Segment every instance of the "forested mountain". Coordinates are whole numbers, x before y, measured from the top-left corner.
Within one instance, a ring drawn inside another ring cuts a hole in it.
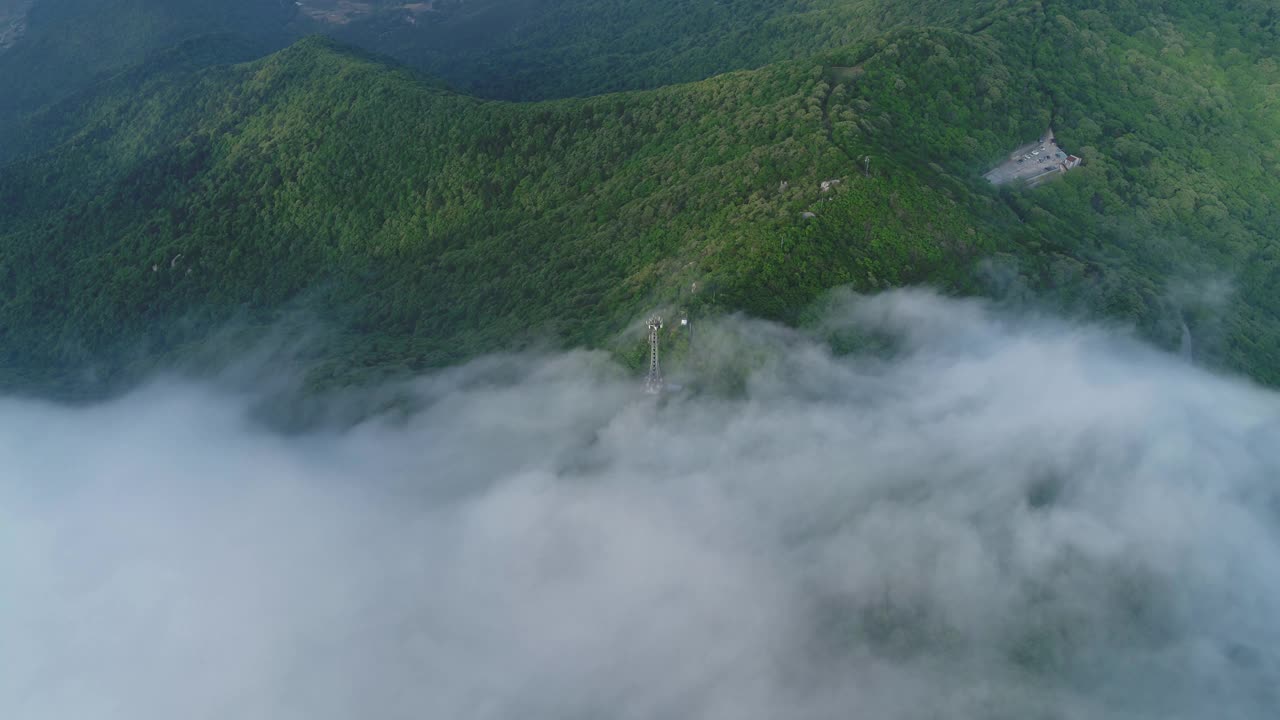
[[[897,28],[939,25],[960,29],[980,28],[994,10],[1016,4],[1013,0],[725,0],[709,2],[678,0],[446,0],[435,3],[382,2],[365,5],[366,11],[326,14],[321,22],[304,13],[297,24],[300,29],[326,33],[347,42],[391,56],[443,78],[468,93],[503,99],[533,100],[648,88],[701,79],[720,72],[758,67],[774,61],[800,58],[874,37]],[[303,7],[352,7],[351,3],[310,0]]]
[[[894,0],[722,0],[714,2],[615,0],[444,0],[437,2],[318,0],[231,0],[214,3],[191,0],[0,0],[0,141],[7,126],[24,115],[135,64],[155,52],[202,34],[238,35],[250,56],[226,56],[223,60],[252,59],[308,34],[326,34],[430,73],[468,93],[492,98],[531,100],[646,88],[701,79],[716,73],[759,66],[849,44],[895,27],[939,23],[960,27],[980,23],[990,8],[1003,6],[1010,0],[931,0],[910,4]]]
[[[191,348],[227,322],[267,328],[285,309],[304,307],[331,330],[314,383],[344,383],[531,341],[604,344],[646,309],[668,302],[698,312],[735,309],[798,323],[822,291],[845,283],[863,291],[916,282],[1055,306],[1133,324],[1155,341],[1174,348],[1188,325],[1200,359],[1280,382],[1280,246],[1280,136],[1276,13],[1267,3],[1067,2],[992,3],[987,14],[957,3],[878,3],[865,26],[851,25],[858,3],[815,2],[790,15],[764,3],[728,3],[769,15],[763,25],[742,29],[779,38],[774,51],[727,39],[738,56],[691,61],[655,22],[618,75],[623,86],[646,85],[783,56],[798,58],[685,84],[583,99],[514,103],[477,98],[331,41],[311,39],[253,63],[224,64],[246,45],[226,37],[192,40],[41,111],[13,134],[28,151],[0,168],[0,383],[72,392],[109,386]],[[991,164],[1050,126],[1086,166],[1034,191],[990,188],[980,176]],[[576,77],[563,69],[528,81],[531,95],[575,94],[609,87],[612,65],[585,63]],[[540,35],[522,24],[518,42],[494,52],[533,72],[550,50],[530,45]],[[454,84],[522,98],[523,91],[501,88],[506,70],[474,65],[475,82]],[[591,21],[564,37],[557,57],[592,56]],[[684,3],[707,11],[709,33],[729,20],[709,3]],[[909,23],[908,9],[940,23],[932,28]],[[613,18],[632,28],[622,2]],[[693,23],[674,32],[694,43]]]

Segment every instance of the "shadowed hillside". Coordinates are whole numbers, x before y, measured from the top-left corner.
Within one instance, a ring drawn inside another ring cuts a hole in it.
[[[333,15],[343,22],[307,22],[304,14],[296,25],[302,30],[328,33],[344,41],[383,53],[442,77],[468,93],[505,99],[532,100],[648,88],[697,80],[726,71],[755,68],[775,61],[800,58],[876,37],[894,29],[938,25],[963,29],[982,27],[993,10],[1016,4],[1008,0],[924,0],[909,3],[898,0],[720,0],[716,2],[690,2],[686,0],[444,0],[427,4],[394,2],[354,3],[311,2],[305,4],[359,6],[365,11]]]
[[[234,33],[253,45],[256,56],[282,46],[288,41],[283,28],[295,11],[291,0],[83,0],[34,0],[23,22],[23,32],[10,38],[10,47],[0,46],[0,144],[5,144],[6,127],[32,111],[92,85],[95,81],[143,61],[149,54],[167,49],[194,36],[215,33]],[[0,16],[7,7],[0,4]]]

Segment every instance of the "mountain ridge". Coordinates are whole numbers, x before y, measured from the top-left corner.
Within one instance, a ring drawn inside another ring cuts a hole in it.
[[[1,328],[11,383],[43,384],[93,358],[109,358],[102,376],[122,381],[174,356],[234,317],[265,325],[283,308],[306,298],[335,331],[315,382],[345,384],[371,372],[421,369],[541,337],[568,344],[602,345],[649,306],[674,303],[700,313],[738,310],[797,323],[825,289],[848,284],[861,291],[928,282],[953,292],[992,294],[1128,323],[1165,347],[1178,347],[1185,322],[1196,336],[1199,360],[1275,382],[1280,332],[1271,316],[1280,303],[1266,280],[1276,242],[1264,199],[1280,194],[1265,169],[1278,164],[1266,97],[1244,81],[1277,74],[1263,47],[1243,39],[1274,26],[1218,23],[1215,37],[1192,33],[1200,14],[1129,35],[1091,9],[1052,14],[1035,2],[1000,11],[978,32],[908,28],[846,48],[681,85],[579,99],[514,104],[465,96],[330,40],[310,39],[251,64],[144,70],[60,113],[71,118],[61,144],[5,167],[0,202],[12,211],[0,225]],[[992,190],[980,179],[988,164],[1050,125],[1087,163],[1070,177],[1030,193]],[[1198,291],[1202,267],[1236,278],[1226,299]],[[1120,102],[1120,87],[1144,90]]]

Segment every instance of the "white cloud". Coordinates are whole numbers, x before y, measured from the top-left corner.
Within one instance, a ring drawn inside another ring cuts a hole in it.
[[[1280,397],[1241,381],[1218,378],[1105,331],[995,315],[981,303],[899,292],[836,302],[826,327],[889,335],[899,344],[895,357],[839,356],[789,330],[737,318],[699,329],[705,362],[732,365],[746,352],[756,368],[739,396],[687,391],[656,402],[597,354],[488,358],[413,383],[423,408],[403,422],[373,420],[348,431],[282,437],[251,421],[252,398],[189,382],[163,382],[91,409],[0,399],[0,715],[23,719],[300,718],[1174,718],[1274,716],[1280,672]]]

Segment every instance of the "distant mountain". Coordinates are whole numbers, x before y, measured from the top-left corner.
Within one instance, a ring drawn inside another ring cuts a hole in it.
[[[0,0],[0,141],[4,138],[4,127],[44,105],[85,89],[97,80],[143,61],[151,53],[169,48],[182,41],[201,34],[232,33],[254,43],[260,56],[289,42],[285,27],[297,10],[291,0],[45,0]]]
[[[838,284],[866,290],[921,282],[1114,319],[1173,349],[1191,333],[1198,359],[1280,382],[1280,127],[1274,118],[1280,74],[1276,15],[1266,2],[1206,9],[1195,3],[1058,3],[1019,3],[959,28],[903,28],[815,56],[650,91],[527,104],[479,100],[332,41],[309,39],[252,64],[225,64],[243,46],[226,37],[190,41],[44,109],[14,133],[35,153],[0,168],[0,383],[72,394],[109,388],[159,364],[198,353],[202,340],[229,323],[265,329],[290,308],[304,308],[331,330],[312,380],[319,385],[355,382],[533,341],[608,345],[628,321],[665,302],[695,313],[734,309],[802,324],[813,301]],[[990,188],[981,175],[1008,152],[1050,127],[1086,165],[1032,192]]]
[[[434,2],[303,0],[297,28],[322,33],[392,57],[441,77],[467,93],[512,100],[533,100],[649,88],[702,79],[717,73],[757,67],[780,60],[800,58],[867,39],[896,28],[938,25],[961,29],[979,27],[993,10],[1009,4],[1001,0],[700,0],[441,0]]]
[[[994,0],[927,0],[909,5],[896,0],[693,0],[442,0],[424,3],[395,0],[235,0],[213,3],[200,0],[0,0],[0,158],[22,152],[8,133],[22,117],[201,34],[240,37],[241,54],[209,61],[258,58],[308,34],[325,34],[440,77],[462,91],[486,97],[531,100],[645,88],[701,79],[719,72],[755,67],[844,45],[896,26],[937,22],[958,25],[979,22]]]
[[[0,0],[0,52],[10,48],[26,34],[27,18],[33,0]]]
[[[532,100],[657,87],[803,56],[863,40],[893,28],[934,24],[956,27],[978,26],[1001,0],[780,0],[440,0],[429,2],[325,0],[0,0],[0,143],[18,118],[200,34],[234,35],[253,46],[255,56],[262,56],[308,34],[324,34],[397,60],[438,77],[469,94],[503,99]]]

